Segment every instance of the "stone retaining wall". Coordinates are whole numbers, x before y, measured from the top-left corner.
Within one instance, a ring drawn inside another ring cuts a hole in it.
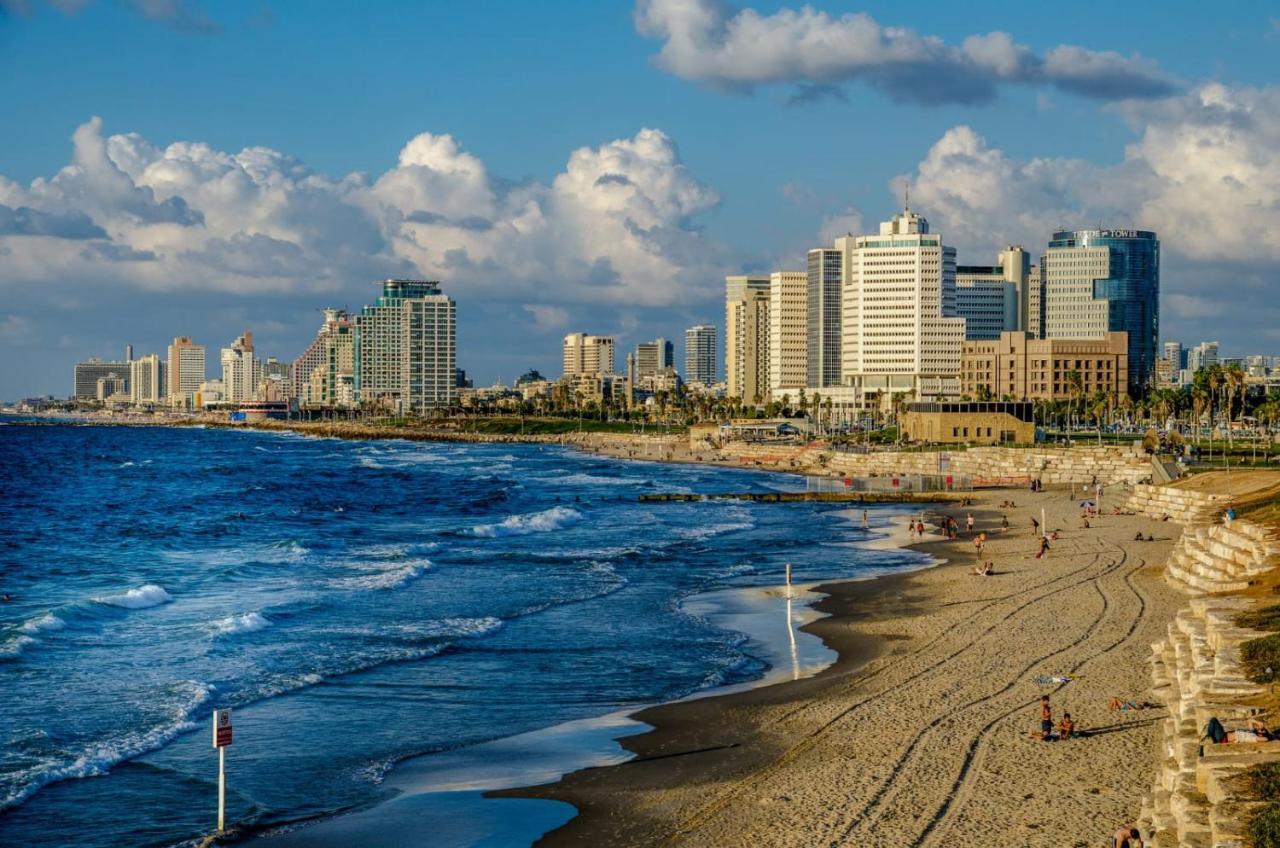
[[[1158,519],[1168,516],[1170,521],[1188,527],[1198,527],[1210,525],[1219,518],[1230,499],[1228,495],[1218,495],[1161,485],[1137,484],[1128,501],[1127,508],[1142,515]]]
[[[1280,543],[1274,532],[1252,522],[1236,521],[1228,526],[1189,528],[1170,559],[1167,578],[1171,584],[1196,597],[1174,619],[1165,638],[1153,644],[1151,667],[1154,697],[1169,710],[1164,723],[1153,791],[1144,799],[1139,826],[1152,848],[1243,848],[1245,828],[1254,802],[1240,800],[1239,788],[1230,784],[1250,765],[1280,758],[1280,742],[1211,744],[1200,739],[1209,718],[1216,717],[1230,730],[1244,727],[1251,713],[1250,701],[1263,693],[1262,687],[1248,680],[1241,669],[1240,644],[1264,634],[1235,626],[1235,616],[1255,604],[1247,598],[1204,594],[1247,587],[1249,578],[1277,565]]]
[[[1132,484],[1152,477],[1151,459],[1140,447],[1078,446],[1071,448],[1029,448],[977,447],[950,453],[946,473],[983,478],[1036,478],[1047,484],[1073,483],[1089,485],[1095,478],[1105,486],[1118,483]],[[849,476],[884,476],[892,474],[939,474],[939,453],[902,451],[861,454],[834,453],[829,462],[830,468]]]

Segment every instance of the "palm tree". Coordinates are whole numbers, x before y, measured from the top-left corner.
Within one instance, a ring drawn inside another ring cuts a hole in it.
[[[1072,402],[1080,402],[1080,416],[1083,417],[1084,413],[1084,401],[1085,395],[1082,376],[1077,370],[1072,370],[1067,372],[1066,378],[1069,392]]]
[[[1238,363],[1233,363],[1224,371],[1224,380],[1228,399],[1227,406],[1227,427],[1229,446],[1233,444],[1232,427],[1234,399],[1237,394],[1242,394],[1246,383],[1245,374]],[[1242,416],[1243,414],[1243,402],[1242,404]]]
[[[1209,406],[1209,397],[1203,389],[1197,387],[1192,389],[1192,407],[1196,441],[1200,442],[1200,426],[1202,418]],[[1210,443],[1210,456],[1212,453],[1212,440]]]

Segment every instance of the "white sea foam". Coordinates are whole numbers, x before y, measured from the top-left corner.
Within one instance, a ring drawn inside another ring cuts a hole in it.
[[[13,659],[21,655],[22,651],[29,645],[34,644],[36,640],[29,636],[25,635],[19,635],[0,644],[0,659]]]
[[[494,524],[479,525],[471,529],[472,535],[489,538],[547,532],[569,526],[581,520],[583,514],[569,507],[558,506],[537,513],[510,516],[502,521]]]
[[[27,621],[19,628],[23,633],[34,635],[43,632],[50,632],[60,630],[66,626],[66,622],[52,613],[48,613],[40,617]]]
[[[119,763],[163,747],[179,735],[197,726],[190,719],[191,713],[209,698],[211,687],[200,681],[180,681],[175,687],[180,697],[172,706],[167,720],[151,727],[91,742],[65,759],[50,761],[28,768],[15,774],[17,788],[4,798],[0,798],[0,810],[20,804],[41,788],[49,784],[70,779],[102,775]]]
[[[221,636],[256,632],[271,626],[272,622],[258,612],[250,612],[241,614],[229,616],[214,623],[212,627],[215,634]]]
[[[409,561],[394,561],[387,563],[355,563],[350,565],[363,573],[355,576],[339,578],[329,581],[329,585],[335,588],[349,590],[382,590],[400,588],[427,573],[430,563],[428,559]]]
[[[132,461],[127,461],[122,463],[117,467],[121,468],[132,467],[136,464]]]
[[[163,588],[154,584],[148,584],[118,594],[99,597],[95,599],[100,603],[128,609],[142,609],[152,607],[172,601],[173,597]]]

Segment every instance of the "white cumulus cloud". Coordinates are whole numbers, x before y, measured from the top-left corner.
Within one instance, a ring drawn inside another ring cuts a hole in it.
[[[1070,45],[1057,46],[1041,57],[1003,31],[972,35],[957,46],[905,27],[884,26],[865,13],[834,15],[807,5],[764,14],[750,8],[737,9],[720,0],[639,0],[634,16],[639,33],[662,41],[658,65],[681,78],[702,81],[726,90],[749,90],[758,86],[781,83],[799,86],[801,102],[811,100],[816,93],[830,93],[830,85],[860,79],[899,100],[921,103],[973,103],[993,99],[1000,83],[1046,84],[1081,95],[1105,100],[1158,97],[1173,92],[1173,82],[1147,59]]]
[[[666,305],[706,298],[719,247],[703,237],[693,219],[717,205],[718,195],[687,171],[672,140],[656,128],[571,153],[563,170],[548,182],[513,183],[496,177],[451,135],[423,133],[406,142],[394,167],[374,179],[359,173],[338,177],[317,173],[286,153],[257,146],[230,153],[200,142],[177,142],[161,147],[134,133],[104,136],[102,119],[94,118],[74,131],[71,162],[56,174],[24,186],[0,176],[0,250],[6,253],[7,270],[0,285],[82,279],[157,290],[208,289],[250,294],[330,292],[394,274],[441,279],[460,299],[472,294],[519,302]]]

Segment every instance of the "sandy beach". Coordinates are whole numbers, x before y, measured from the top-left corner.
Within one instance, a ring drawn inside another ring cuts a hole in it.
[[[637,757],[621,765],[581,771],[550,785],[501,793],[569,801],[581,814],[540,842],[547,845],[989,846],[1081,846],[1102,844],[1117,825],[1135,819],[1150,773],[1160,711],[1110,712],[1110,697],[1143,698],[1148,685],[1147,654],[1178,606],[1178,596],[1159,579],[1162,563],[1181,528],[1136,516],[1103,516],[1081,529],[1078,504],[1065,489],[1039,493],[1005,490],[978,494],[973,509],[948,508],[962,523],[969,510],[989,536],[984,558],[995,561],[994,577],[971,576],[975,557],[971,540],[926,542],[921,548],[951,561],[936,568],[897,576],[820,587],[829,597],[816,607],[830,616],[808,626],[840,655],[836,663],[815,677],[723,696],[654,707],[635,716],[656,729],[622,741]],[[1085,737],[1052,744],[1029,737],[1039,722],[1038,698],[1051,695],[1055,721],[1069,710]],[[1029,519],[1044,510],[1060,538],[1040,561]],[[1039,685],[1039,675],[1069,675],[1069,683]],[[1000,515],[1008,515],[1011,530],[1000,533]],[[1134,542],[1138,530],[1157,541]],[[1007,510],[997,506],[1008,498],[1018,505]]]

